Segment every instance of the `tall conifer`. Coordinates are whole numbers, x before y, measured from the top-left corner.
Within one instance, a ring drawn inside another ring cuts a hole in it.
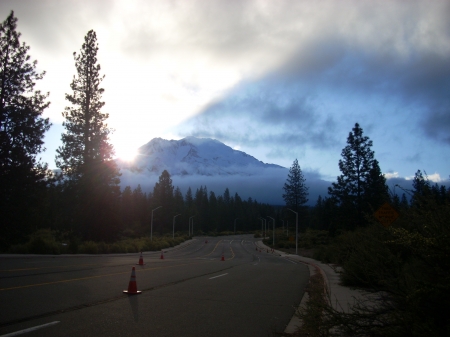
[[[284,191],[283,198],[287,206],[297,212],[299,211],[301,207],[308,201],[307,197],[309,193],[308,192],[308,188],[305,184],[306,179],[304,177],[301,169],[297,159],[295,159],[289,171],[288,177],[283,187]]]
[[[363,135],[363,130],[357,122],[347,138],[347,145],[342,151],[342,158],[339,162],[339,168],[342,173],[328,190],[329,194],[334,198],[340,207],[342,216],[340,221],[345,223],[346,228],[352,228],[363,224],[363,213],[372,211],[380,206],[381,203],[389,199],[385,178],[381,172],[378,162],[374,157],[374,152],[371,148],[373,144],[369,137]]]
[[[40,163],[36,158],[38,154],[44,150],[43,143],[44,134],[50,127],[49,118],[42,118],[43,111],[51,104],[47,100],[48,94],[43,94],[34,88],[37,81],[42,79],[45,73],[36,73],[36,67],[37,61],[31,62],[28,53],[30,47],[24,43],[20,43],[20,33],[16,31],[17,19],[12,11],[5,21],[0,24],[0,211],[3,224],[0,231],[0,248],[8,243],[28,234],[28,229],[36,229],[34,222],[37,217],[33,214],[40,198],[38,193],[44,185],[47,171],[46,164]]]
[[[67,185],[73,193],[75,203],[79,206],[77,213],[82,215],[82,219],[78,219],[86,236],[102,240],[104,235],[111,233],[111,229],[106,227],[107,218],[109,218],[120,193],[119,184],[119,171],[113,158],[114,154],[113,145],[108,141],[111,130],[106,122],[109,115],[100,111],[105,103],[101,100],[104,89],[100,85],[104,77],[100,75],[100,66],[97,61],[98,44],[96,34],[93,30],[90,30],[85,37],[80,54],[73,52],[77,74],[73,79],[71,84],[72,94],[66,94],[66,99],[72,104],[62,113],[65,120],[63,124],[66,130],[61,137],[63,145],[57,151],[56,164],[62,171]]]

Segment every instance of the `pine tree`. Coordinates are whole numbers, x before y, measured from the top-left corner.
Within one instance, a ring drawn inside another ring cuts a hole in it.
[[[57,151],[56,163],[63,173],[68,189],[72,190],[74,201],[79,207],[77,214],[83,217],[77,219],[83,229],[84,235],[90,238],[103,239],[102,235],[112,233],[111,228],[105,228],[107,220],[114,212],[120,191],[119,186],[119,171],[113,158],[114,150],[109,141],[109,135],[111,131],[106,122],[109,115],[100,111],[105,103],[101,100],[104,89],[99,87],[104,76],[100,76],[100,66],[97,62],[98,45],[95,31],[91,30],[87,33],[79,55],[73,52],[77,73],[70,86],[73,91],[73,94],[66,94],[66,99],[72,104],[62,113],[65,120],[63,125],[67,131],[60,136],[63,144]]]
[[[48,118],[42,118],[43,111],[51,104],[47,100],[48,94],[43,94],[34,88],[37,81],[42,79],[45,73],[36,73],[36,67],[37,61],[31,62],[28,53],[30,47],[24,43],[20,43],[20,33],[16,31],[17,19],[12,11],[5,21],[0,24],[0,210],[3,224],[0,231],[0,247],[27,234],[28,227],[35,228],[33,223],[36,219],[34,213],[40,199],[39,193],[45,185],[45,180],[47,173],[47,166],[36,159],[37,155],[44,150],[43,145],[44,133],[48,131],[51,125]]]
[[[186,193],[185,198],[186,207],[189,209],[191,209],[193,204],[193,196],[192,192],[191,187],[189,187]]]
[[[389,200],[388,190],[385,179],[381,172],[377,160],[374,159],[374,151],[371,150],[373,143],[367,136],[363,136],[363,130],[357,122],[347,138],[347,145],[342,151],[342,155],[343,159],[339,160],[339,168],[342,173],[328,190],[329,194],[335,199],[341,210],[341,222],[345,222],[348,229],[363,224],[363,213],[372,211],[378,207],[382,201]]]
[[[371,209],[372,212],[377,210],[383,203],[390,200],[388,187],[386,183],[386,179],[382,173],[377,160],[375,158],[372,163],[372,166],[369,171],[366,181],[364,185],[364,201],[366,206]]]
[[[161,174],[158,181],[155,185],[153,191],[153,195],[158,205],[164,207],[164,212],[158,212],[157,218],[163,220],[159,222],[160,233],[163,234],[163,224],[171,224],[171,218],[174,212],[173,198],[174,188],[171,177],[168,171],[164,170]]]
[[[306,179],[304,177],[301,169],[297,159],[295,159],[289,171],[288,177],[283,187],[284,191],[283,198],[287,206],[296,212],[299,212],[300,208],[308,201],[307,197],[309,193],[308,192],[308,188],[305,184]]]

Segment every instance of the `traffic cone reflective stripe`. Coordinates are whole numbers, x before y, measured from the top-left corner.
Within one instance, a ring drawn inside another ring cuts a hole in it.
[[[144,265],[143,259],[143,255],[142,252],[141,252],[139,260],[138,265]]]
[[[142,292],[137,290],[136,277],[135,271],[135,267],[132,267],[132,271],[128,287],[128,290],[124,290],[123,293],[126,293],[130,295],[137,294],[141,294]]]

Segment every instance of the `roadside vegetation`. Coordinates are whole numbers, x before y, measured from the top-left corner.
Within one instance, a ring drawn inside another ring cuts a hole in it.
[[[150,237],[134,238],[122,238],[112,243],[108,243],[103,241],[96,242],[92,241],[82,241],[79,237],[75,237],[72,233],[60,233],[46,229],[41,229],[32,234],[27,242],[11,246],[8,253],[25,254],[98,254],[121,253],[135,253],[145,251],[157,251],[178,245],[191,238],[180,233],[176,233],[175,237],[170,236],[154,237],[151,241]]]
[[[307,194],[302,178],[293,181],[291,174],[287,180],[291,195],[285,198],[287,208],[300,219],[299,254],[312,257],[323,262],[340,266],[342,285],[363,289],[367,295],[347,312],[333,309],[326,300],[326,295],[310,298],[304,310],[299,312],[304,325],[297,333],[302,336],[450,336],[450,273],[450,189],[430,182],[425,174],[418,170],[413,180],[413,190],[408,190],[396,185],[403,193],[401,197],[389,191],[371,147],[372,142],[363,132],[359,124],[355,124],[347,139],[347,145],[342,151],[342,159],[338,162],[341,174],[329,188],[327,197],[319,197],[315,206],[309,209],[303,206]],[[379,222],[374,215],[379,208],[387,202],[400,216],[391,223]],[[275,238],[275,247],[291,253],[295,245],[292,236],[278,233]],[[270,246],[274,239],[270,237],[264,242]],[[320,282],[311,277],[311,283]],[[314,289],[314,284],[310,284],[310,289]],[[317,328],[310,329],[311,324]],[[288,220],[292,225],[292,217]]]
[[[366,300],[357,302],[350,311],[344,313],[330,307],[326,293],[318,291],[321,287],[318,277],[311,277],[308,293],[317,290],[299,314],[304,323],[296,336],[449,336],[450,326],[448,318],[450,314],[450,244],[450,195],[440,193],[441,189],[434,186],[423,176],[417,173],[414,184],[415,188],[411,193],[411,201],[407,207],[398,207],[399,217],[389,227],[384,227],[370,214],[365,214],[366,225],[334,235],[327,231],[307,229],[299,235],[299,254],[305,253],[319,261],[339,266],[341,271],[341,281],[344,286],[359,288],[367,294]],[[286,241],[286,235],[277,235],[275,248],[292,252],[292,242]],[[267,238],[264,243],[272,247],[272,238]]]

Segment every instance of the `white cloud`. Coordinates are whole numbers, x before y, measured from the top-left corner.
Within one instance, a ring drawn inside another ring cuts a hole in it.
[[[430,175],[426,174],[426,172],[424,172],[422,173],[425,179],[427,179],[432,182],[437,183],[441,183],[446,182],[446,179],[441,178],[440,174],[436,172],[435,173]],[[404,179],[406,180],[413,180],[415,176],[409,176]]]
[[[384,175],[386,179],[399,178],[399,173],[397,172],[387,172],[389,173],[385,173]]]
[[[433,182],[438,183],[446,181],[440,177],[440,174],[435,172],[434,174],[428,175],[428,179]]]

